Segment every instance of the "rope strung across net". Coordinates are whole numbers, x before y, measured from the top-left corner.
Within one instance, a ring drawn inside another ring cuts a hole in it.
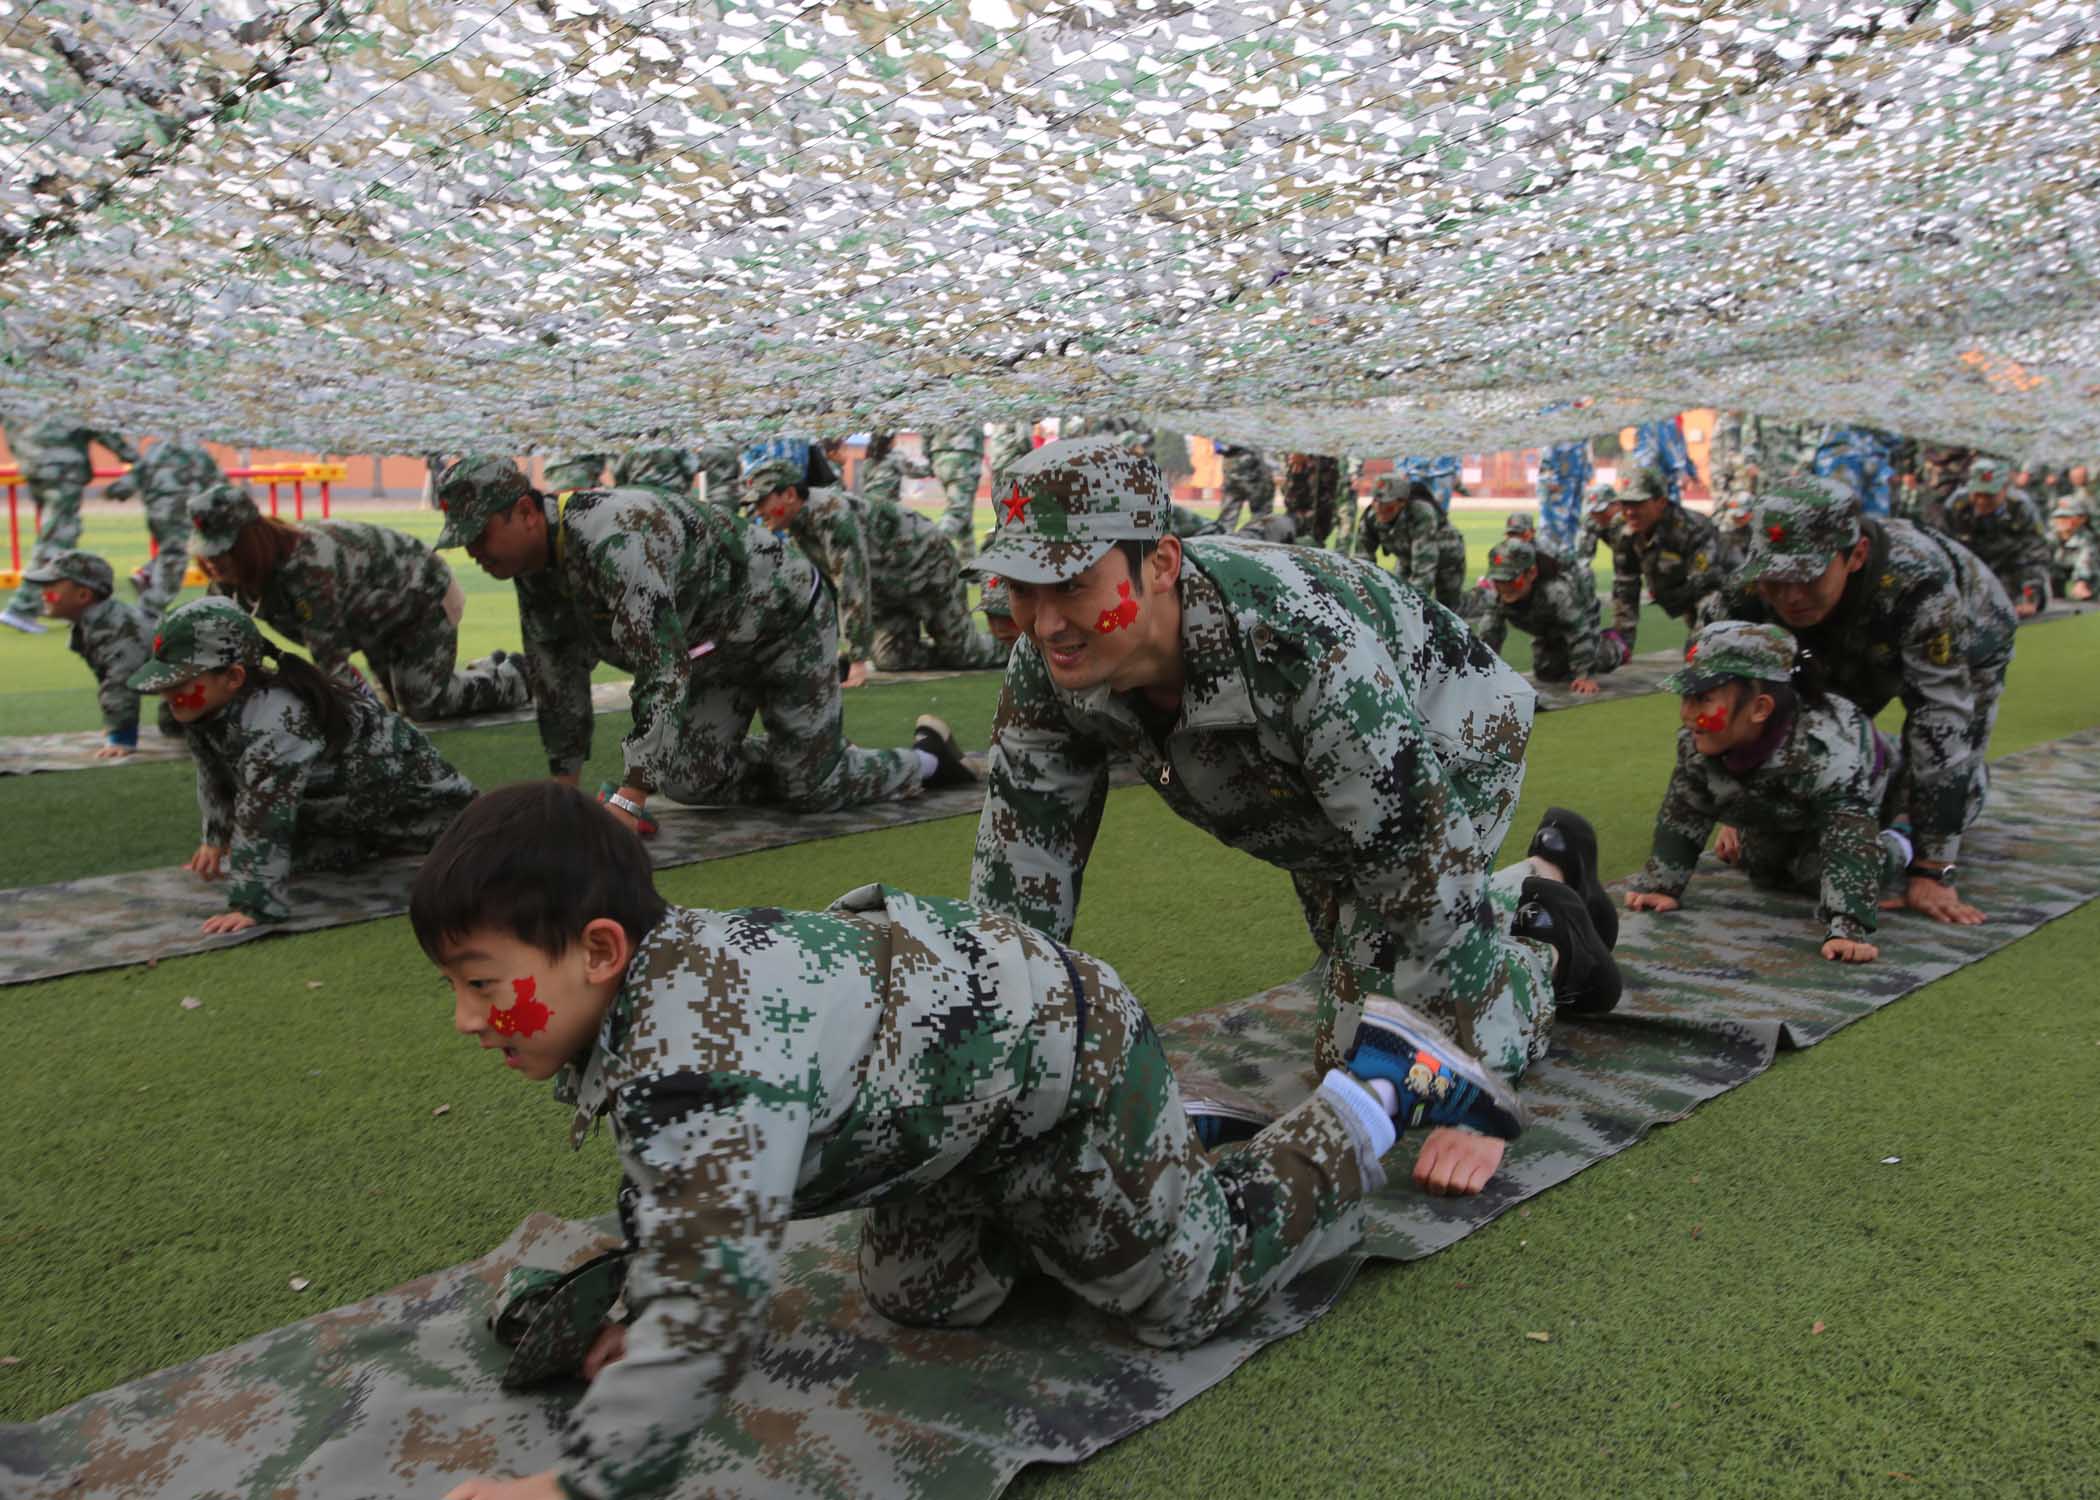
[[[921,4],[636,0],[313,0],[277,8],[241,0],[0,0],[0,406],[9,417],[56,406],[118,427],[332,451],[591,448],[655,433],[701,441],[772,429],[923,428],[1007,417],[1142,411],[1171,427],[1312,452],[1449,452],[1570,440],[1700,404],[1878,427],[2050,461],[2100,454],[2100,22],[2087,0],[1880,4],[1545,0],[1311,5],[1300,0],[937,0]]]

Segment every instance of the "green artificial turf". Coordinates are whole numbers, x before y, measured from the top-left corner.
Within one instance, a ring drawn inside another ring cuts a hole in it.
[[[2100,1050],[2087,957],[2100,938],[2100,909],[2088,908],[1835,1038],[1422,1264],[1370,1272],[1329,1316],[1177,1415],[1074,1471],[1027,1477],[1023,1487],[1109,1494],[1456,1492],[1471,1495],[1904,1493],[2073,1495],[2092,1486],[2089,1415],[2100,1395],[2100,1312],[2091,1241],[2100,1182],[2091,1118]],[[401,920],[279,938],[192,958],[6,989],[10,1059],[0,1116],[0,1357],[0,1419],[29,1419],[88,1393],[481,1253],[536,1208],[583,1216],[609,1207],[617,1173],[603,1135],[569,1154],[565,1111],[448,1032],[449,1001]],[[1140,787],[1114,794],[1090,871],[1078,942],[1114,963],[1160,1020],[1242,995],[1301,970],[1313,955],[1286,876],[1214,844]],[[1670,760],[1675,702],[1656,696],[1540,718],[1514,839],[1553,801],[1592,813],[1610,874],[1638,863]],[[965,892],[974,820],[959,818],[691,866],[663,876],[666,894],[682,903],[816,905],[867,879],[941,895]],[[1993,750],[2004,753],[2100,722],[2091,691],[2100,620],[2085,618],[2024,631]],[[53,799],[127,774],[34,777],[39,797],[4,804],[17,849],[49,823],[93,818]]]
[[[102,726],[92,677],[84,663],[67,649],[67,626],[50,620],[47,634],[35,638],[0,629],[0,736],[94,730]],[[467,601],[460,628],[460,661],[471,661],[498,649],[516,650],[520,641],[513,588],[484,575],[461,551],[446,554],[463,586]],[[146,557],[143,525],[136,515],[95,509],[87,514],[81,546],[109,557],[118,574],[120,598],[135,598],[123,578]],[[338,518],[384,524],[433,541],[440,521],[436,513],[413,509],[359,509],[341,511]],[[1487,552],[1502,535],[1504,512],[1458,512],[1476,574],[1483,566]],[[1684,628],[1652,604],[1643,608],[1638,648],[1644,651],[1676,647],[1684,639]],[[1521,670],[1530,668],[1530,638],[1512,630],[1504,654]],[[1599,590],[1608,592],[1611,570],[1608,550],[1598,560]],[[614,680],[626,674],[601,666],[594,680]],[[990,528],[991,511],[980,509],[980,530]],[[146,734],[153,734],[150,704],[142,717]],[[202,596],[202,589],[187,590],[184,600]]]

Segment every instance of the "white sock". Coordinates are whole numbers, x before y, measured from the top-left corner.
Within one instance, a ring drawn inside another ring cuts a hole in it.
[[[917,756],[922,780],[929,780],[938,772],[940,765],[938,758],[930,752],[914,747],[913,753]]]
[[[1364,1082],[1341,1069],[1330,1069],[1317,1090],[1342,1116],[1358,1149],[1360,1161],[1367,1166],[1373,1165],[1394,1147],[1398,1134],[1391,1115],[1376,1096],[1369,1091]]]

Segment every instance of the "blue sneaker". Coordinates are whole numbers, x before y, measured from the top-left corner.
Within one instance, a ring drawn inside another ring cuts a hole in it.
[[[1351,1050],[1342,1065],[1359,1079],[1384,1078],[1398,1090],[1401,1106],[1395,1122],[1402,1130],[1423,1126],[1461,1126],[1504,1139],[1516,1139],[1526,1124],[1522,1107],[1511,1087],[1452,1044],[1435,1024],[1398,1000],[1378,996],[1368,1001]]]
[[[1273,1118],[1250,1105],[1217,1098],[1184,1095],[1183,1107],[1194,1133],[1207,1150],[1214,1151],[1221,1147],[1250,1139],[1272,1122]]]

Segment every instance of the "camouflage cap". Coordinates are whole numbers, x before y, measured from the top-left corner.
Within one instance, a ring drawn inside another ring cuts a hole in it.
[[[516,1267],[507,1273],[488,1320],[499,1341],[512,1345],[513,1354],[500,1379],[502,1389],[512,1391],[527,1389],[556,1378],[580,1376],[583,1360],[623,1290],[629,1260],[625,1250],[609,1251],[563,1274],[535,1267]]]
[[[2012,468],[2005,460],[1985,455],[1979,455],[1972,460],[1967,471],[1967,485],[1973,491],[1994,492],[2010,483]]]
[[[177,606],[161,620],[150,659],[131,674],[126,684],[136,692],[153,692],[194,678],[205,672],[254,659],[262,652],[263,639],[249,614],[229,598],[211,596]]]
[[[1487,578],[1499,582],[1513,582],[1536,566],[1537,560],[1536,549],[1532,543],[1518,538],[1506,538],[1490,552]]]
[[[1705,626],[1687,646],[1684,666],[1660,681],[1659,691],[1681,696],[1701,692],[1730,679],[1775,682],[1787,681],[1799,652],[1795,638],[1781,626],[1722,619]]]
[[[1003,580],[995,575],[986,575],[983,582],[980,598],[976,608],[990,618],[1013,618],[1010,598]]]
[[[1374,503],[1395,504],[1404,502],[1408,497],[1412,482],[1404,472],[1396,470],[1380,475],[1374,482],[1371,498]]]
[[[745,464],[741,475],[742,503],[750,504],[785,487],[806,483],[806,468],[789,458],[776,456]]]
[[[1668,478],[1660,468],[1650,465],[1636,470],[1629,481],[1627,494],[1622,497],[1622,502],[1635,504],[1654,499],[1670,499],[1671,493]]]
[[[216,556],[231,550],[245,526],[260,518],[260,513],[244,488],[230,482],[221,482],[193,495],[186,504],[194,534],[190,550],[200,556]]]
[[[21,577],[23,583],[37,585],[70,582],[77,583],[105,597],[114,592],[114,575],[110,564],[97,554],[69,549],[57,553],[23,573]]]
[[[1738,582],[1753,582],[1766,577],[1776,582],[1804,582],[1822,573],[1834,558],[1860,539],[1859,504],[1847,487],[1820,476],[1794,476],[1766,487],[1760,495],[1746,555],[1737,572]]]
[[[1050,443],[1011,463],[1001,475],[1011,488],[993,498],[1001,510],[999,531],[966,569],[1032,584],[1061,582],[1093,566],[1120,540],[1155,542],[1169,533],[1169,495],[1156,463],[1117,435],[1105,434]]]
[[[1535,515],[1529,511],[1514,511],[1507,515],[1505,523],[1506,534],[1513,534],[1518,532],[1531,533],[1536,531]]]
[[[477,540],[495,515],[509,509],[532,490],[528,478],[511,458],[499,455],[479,454],[462,457],[445,470],[437,486],[435,499],[447,518],[433,546],[439,549],[463,547]]]
[[[1599,515],[1620,503],[1620,497],[1615,487],[1609,484],[1601,484],[1591,494],[1585,505],[1585,513],[1592,515]]]
[[[2091,502],[2085,495],[2074,493],[2060,497],[2051,510],[2051,517],[2073,517],[2090,519],[2093,513]]]

